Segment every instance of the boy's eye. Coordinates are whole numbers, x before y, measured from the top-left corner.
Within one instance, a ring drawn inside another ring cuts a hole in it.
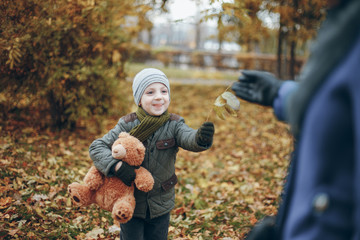
[[[154,92],[152,91],[148,91],[147,94],[152,94]]]
[[[162,93],[167,93],[169,91],[165,90],[162,90]]]

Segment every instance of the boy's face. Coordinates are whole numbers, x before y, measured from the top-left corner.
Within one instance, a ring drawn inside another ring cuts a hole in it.
[[[153,83],[148,86],[145,90],[141,98],[140,103],[140,104],[145,111],[149,114],[153,116],[159,116],[165,112],[168,109],[170,100],[169,99],[169,95],[167,87],[164,84],[160,83]]]

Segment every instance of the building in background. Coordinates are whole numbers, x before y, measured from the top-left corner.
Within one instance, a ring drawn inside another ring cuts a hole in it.
[[[169,2],[169,13],[155,14],[150,18],[154,25],[150,33],[146,31],[141,33],[139,40],[156,48],[167,47],[189,51],[218,51],[219,47],[218,41],[216,40],[217,32],[217,23],[213,21],[201,22],[201,18],[205,15],[201,12],[210,7],[209,0],[199,0],[195,1],[191,0],[174,0]],[[225,42],[221,47],[222,51],[239,51],[240,47],[238,44]],[[213,7],[217,4],[213,2]]]

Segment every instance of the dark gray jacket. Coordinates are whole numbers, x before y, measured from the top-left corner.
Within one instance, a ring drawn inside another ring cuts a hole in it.
[[[208,149],[211,145],[204,147],[197,144],[195,138],[197,130],[195,130],[186,125],[183,118],[171,113],[169,121],[162,126],[151,136],[143,143],[146,148],[145,158],[142,166],[150,171],[155,181],[154,187],[148,194],[135,189],[136,209],[135,207],[134,217],[145,218],[147,209],[149,206],[150,214],[150,218],[158,217],[171,211],[174,206],[175,192],[174,187],[177,182],[175,171],[175,167],[176,155],[180,147],[188,151],[199,152]],[[140,123],[135,113],[131,113],[121,118],[115,127],[101,138],[95,140],[90,146],[89,150],[90,156],[98,170],[108,176],[113,176],[110,170],[113,165],[119,161],[114,159],[111,154],[111,147],[114,141],[117,139],[120,132],[128,132],[134,127]]]

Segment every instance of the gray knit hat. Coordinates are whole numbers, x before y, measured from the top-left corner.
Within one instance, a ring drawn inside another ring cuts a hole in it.
[[[135,75],[132,86],[134,99],[136,105],[139,105],[142,96],[145,90],[150,84],[155,83],[161,83],[163,84],[167,87],[169,95],[170,98],[170,86],[169,81],[165,74],[161,71],[157,69],[153,68],[148,68],[144,69]]]

